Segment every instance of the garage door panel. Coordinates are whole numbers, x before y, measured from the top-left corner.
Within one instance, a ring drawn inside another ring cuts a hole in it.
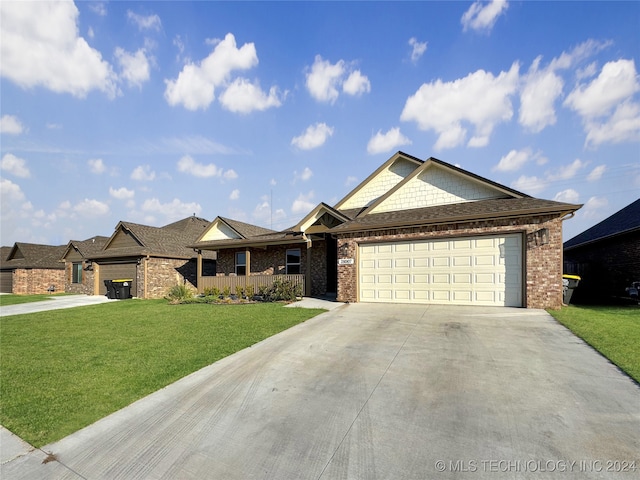
[[[459,239],[404,241],[360,246],[359,252],[360,264],[359,276],[361,301],[473,304],[517,306],[522,306],[522,257],[521,234],[501,235]]]

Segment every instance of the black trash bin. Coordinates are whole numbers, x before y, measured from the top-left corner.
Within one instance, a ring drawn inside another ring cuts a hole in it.
[[[112,280],[104,280],[104,284],[105,284],[107,290],[106,294],[107,298],[111,299],[115,299],[116,298],[116,294],[114,286]]]
[[[131,296],[131,284],[134,279],[118,279],[112,281],[115,292],[115,299],[129,299]]]
[[[569,305],[572,296],[575,289],[578,285],[582,277],[576,275],[572,275],[564,274],[563,277],[563,302],[565,305]]]

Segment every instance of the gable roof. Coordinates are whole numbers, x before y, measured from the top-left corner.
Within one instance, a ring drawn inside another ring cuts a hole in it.
[[[581,233],[564,243],[564,249],[568,250],[574,248],[612,237],[638,230],[640,230],[640,198],[599,223]]]
[[[303,232],[320,231],[327,231],[335,224],[344,222],[351,219],[337,210],[322,202],[321,202],[295,226],[290,230]]]
[[[5,269],[28,268],[50,269],[63,270],[65,265],[60,261],[63,253],[66,249],[66,245],[55,246],[20,242],[16,242],[6,257],[1,263],[0,268]]]
[[[218,216],[209,225],[195,240],[195,243],[198,244],[221,240],[242,239],[275,233],[273,230],[246,223],[223,217]]]
[[[69,253],[74,248],[82,257],[87,258],[102,251],[104,247],[109,239],[109,237],[99,236],[95,236],[88,239],[80,241],[74,240],[69,241],[61,258],[64,259]]]
[[[194,250],[186,246],[192,243],[209,225],[209,221],[198,217],[192,216],[176,222],[160,227],[156,227],[128,222],[120,221],[116,227],[114,233],[107,241],[103,250],[91,255],[91,259],[99,259],[119,257],[132,257],[147,256],[190,259],[195,256]],[[136,241],[123,246],[118,246],[117,240],[123,235],[127,235]],[[205,258],[216,258],[211,253]]]
[[[343,233],[356,231],[431,225],[446,224],[469,221],[496,219],[516,218],[528,215],[556,214],[561,215],[567,214],[579,209],[582,205],[577,205],[528,197],[522,198],[503,198],[439,205],[429,207],[361,215],[332,229],[336,233]]]

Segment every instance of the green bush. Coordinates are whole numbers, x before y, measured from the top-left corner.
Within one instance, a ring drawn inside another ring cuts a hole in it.
[[[252,299],[254,296],[254,294],[255,290],[253,285],[247,285],[246,288],[246,292],[245,292],[248,299]]]
[[[231,293],[230,287],[228,285],[223,288],[223,292],[222,293],[224,297],[229,297]]]
[[[219,297],[221,293],[219,288],[215,287],[208,287],[204,288],[203,293],[207,297],[208,296]]]
[[[170,288],[169,293],[164,297],[171,303],[179,303],[185,300],[193,297],[193,293],[186,285],[182,285],[178,284]]]
[[[295,284],[291,281],[287,280],[276,279],[270,288],[266,289],[265,300],[272,301],[295,301],[297,297],[302,296],[302,286]]]
[[[244,291],[243,293],[243,287],[239,285],[238,284],[235,288],[235,292],[237,297],[239,298],[243,298]]]

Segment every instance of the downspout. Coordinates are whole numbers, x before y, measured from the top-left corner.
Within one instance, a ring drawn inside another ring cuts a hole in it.
[[[143,298],[146,299],[147,297],[147,286],[148,268],[149,254],[147,254],[145,259],[144,266],[144,278],[143,287],[144,289],[143,294]]]

